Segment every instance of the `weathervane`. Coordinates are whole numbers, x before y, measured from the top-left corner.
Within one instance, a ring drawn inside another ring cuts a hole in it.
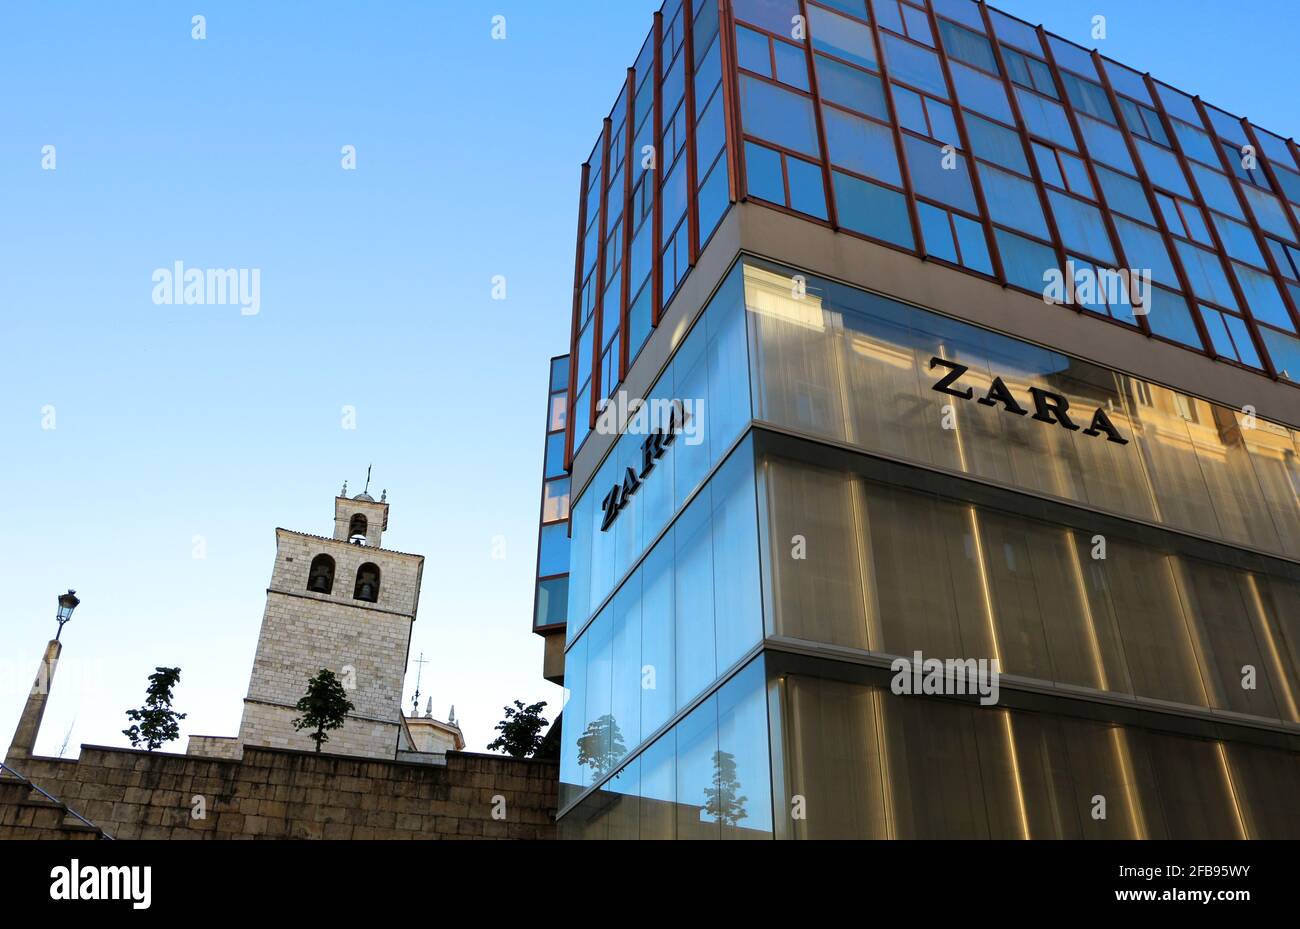
[[[369,464],[367,472],[367,476],[365,488],[363,492],[368,494],[368,489],[371,477],[371,471],[373,466]]]

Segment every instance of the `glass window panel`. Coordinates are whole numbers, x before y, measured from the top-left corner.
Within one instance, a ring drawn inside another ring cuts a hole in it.
[[[962,23],[982,33],[985,29],[978,5],[970,0],[932,0],[931,4],[936,13]]]
[[[1119,212],[1145,221],[1154,225],[1155,219],[1151,211],[1144,189],[1140,183],[1134,179],[1098,165],[1096,171],[1107,204],[1112,211]]]
[[[1152,286],[1149,300],[1150,304],[1147,316],[1152,332],[1173,340],[1198,349],[1202,349],[1202,343],[1185,300],[1178,294],[1158,286]]]
[[[1188,236],[1206,246],[1212,246],[1213,242],[1203,214],[1200,208],[1188,202],[1184,201],[1179,204],[1184,226],[1187,230]]]
[[[961,252],[961,263],[967,267],[993,276],[993,268],[983,227],[980,223],[957,214],[951,214]]]
[[[775,41],[773,45],[774,55],[776,62],[776,78],[782,82],[806,91],[809,90],[809,86],[806,56],[802,48],[785,42]]]
[[[719,818],[716,809],[716,797],[714,785],[715,769],[718,757],[717,699],[714,695],[694,710],[676,726],[677,761],[676,766],[676,835],[680,840],[715,840],[721,837]]]
[[[671,717],[676,708],[675,696],[674,629],[675,597],[673,562],[675,558],[671,530],[646,557],[640,570],[642,581],[642,628],[641,659],[643,668],[650,672],[645,678],[645,684],[640,688],[642,733],[650,734]]]
[[[1093,159],[1105,162],[1127,171],[1130,175],[1137,173],[1122,134],[1117,130],[1103,123],[1085,116],[1079,116],[1079,125],[1089,152]]]
[[[1015,94],[1027,128],[1032,133],[1070,150],[1076,150],[1076,143],[1065,111],[1059,104],[1019,87],[1015,87]]]
[[[970,113],[965,113],[964,117],[972,151],[976,156],[1027,175],[1029,171],[1019,133]]]
[[[1233,338],[1231,342],[1235,344],[1239,359],[1244,363],[1259,368],[1264,368],[1260,360],[1260,354],[1255,349],[1255,341],[1251,337],[1251,332],[1245,326],[1245,320],[1237,316],[1233,316],[1229,313],[1219,313]]]
[[[643,752],[639,759],[641,768],[640,793],[639,837],[643,840],[670,840],[676,838],[676,733],[670,730]]]
[[[1069,249],[1097,258],[1110,265],[1115,265],[1115,257],[1102,216],[1099,210],[1070,196],[1054,191],[1049,191],[1048,195],[1064,245]]]
[[[540,533],[540,547],[538,575],[543,577],[569,572],[569,548],[568,527],[565,522],[551,525],[543,526]]]
[[[1064,178],[1059,169],[1054,149],[1035,142],[1033,146],[1035,157],[1041,177],[1046,184],[1064,188],[1066,184]]]
[[[942,142],[960,146],[960,137],[955,124],[952,109],[947,105],[931,98],[926,98],[924,102],[930,123],[930,136]]]
[[[711,46],[707,46],[707,52],[695,72],[694,79],[696,102],[697,108],[705,105],[721,82],[721,61],[720,42],[715,38]],[[653,102],[653,94],[647,93],[638,97],[638,110],[642,106],[642,96],[648,101],[645,105],[649,107]]]
[[[928,17],[924,11],[903,3],[901,8],[907,36],[928,46],[934,47],[935,43],[933,34]]]
[[[926,254],[942,258],[955,264],[959,262],[957,247],[950,225],[947,211],[925,203],[918,203],[917,207]]]
[[[1287,330],[1296,331],[1274,279],[1271,275],[1255,270],[1234,262],[1234,270],[1252,315],[1256,319]]]
[[[796,17],[800,15],[798,0],[734,0],[734,13],[737,19],[754,24],[780,35],[790,35]]]
[[[1294,172],[1275,164],[1273,168],[1284,193],[1292,203],[1300,204],[1300,173]]]
[[[1116,216],[1115,225],[1130,267],[1135,270],[1149,269],[1154,279],[1171,286],[1181,286],[1163,238],[1157,231]]]
[[[916,193],[970,212],[978,212],[965,158],[954,151],[944,152],[946,147],[926,140],[907,135],[904,139],[910,174]]]
[[[1190,199],[1191,193],[1176,154],[1138,137],[1134,141],[1152,183]]]
[[[544,482],[542,516],[543,522],[550,522],[567,519],[569,514],[569,505],[570,483],[568,478]]]
[[[900,34],[905,34],[905,30],[901,19],[898,0],[879,0],[874,4],[877,25],[888,29]]]
[[[1008,282],[1024,288],[1032,292],[1043,292],[1045,285],[1044,275],[1050,270],[1058,268],[1055,252],[1049,247],[1029,240],[1001,229],[995,229],[994,233]]]
[[[1036,189],[1031,182],[981,163],[978,168],[991,218],[996,222],[1048,239],[1049,234]]]
[[[1104,67],[1113,87],[1117,92],[1128,96],[1147,104],[1153,103],[1142,75],[1132,69],[1104,58]]]
[[[1091,54],[1086,50],[1072,43],[1058,37],[1049,35],[1048,41],[1058,65],[1062,68],[1066,68],[1094,81],[1099,79]]]
[[[767,700],[763,660],[755,660],[725,684],[718,693],[719,738],[717,755],[713,760],[712,797],[724,840],[772,838],[773,829],[770,772],[771,759],[768,735]]]
[[[992,18],[995,33],[1002,40],[1024,50],[1030,51],[1036,54],[1041,54],[1041,43],[1034,27],[1018,19],[1012,17],[990,7],[989,12]]]
[[[866,0],[820,0],[827,6],[831,6],[842,11],[863,19],[870,19],[866,9]]]
[[[892,77],[947,99],[948,93],[938,57],[934,52],[887,33],[881,35],[882,46]]]
[[[1261,228],[1276,235],[1291,240],[1294,235],[1281,202],[1277,197],[1264,192],[1249,184],[1244,184],[1240,187],[1250,204],[1255,217]]]
[[[1198,187],[1206,203],[1210,208],[1241,220],[1245,219],[1239,200],[1226,176],[1219,172],[1192,162],[1190,167]]]
[[[851,62],[873,70],[878,69],[874,40],[869,26],[810,4],[807,8],[809,29],[814,48]]]
[[[1267,265],[1259,249],[1252,231],[1248,226],[1212,212],[1211,217],[1229,256],[1262,267]]]
[[[1186,156],[1211,165],[1219,165],[1218,154],[1208,134],[1201,130],[1174,118],[1172,122],[1175,134]]]
[[[842,226],[910,249],[914,246],[907,206],[902,194],[839,172],[833,172],[833,184],[839,220]]]
[[[771,56],[769,49],[769,39],[762,33],[737,25],[737,50],[738,62],[741,67],[768,77],[772,76]]]
[[[819,91],[823,100],[843,105],[883,120],[890,119],[883,86],[880,78],[875,75],[818,55],[815,60]]]
[[[1269,354],[1278,373],[1289,380],[1300,383],[1300,340],[1266,327],[1260,327],[1260,332]]]
[[[964,105],[1007,123],[1013,123],[1014,119],[1002,81],[960,63],[950,62],[950,69],[957,96]]]
[[[895,185],[902,185],[893,134],[889,128],[845,113],[830,107],[823,107],[823,118],[831,162],[861,174],[871,176]]]
[[[536,596],[535,626],[539,627],[558,624],[566,622],[569,577],[565,576],[539,581]]]
[[[1059,158],[1068,183],[1068,189],[1075,193],[1094,199],[1097,199],[1087,168],[1083,160],[1067,153],[1059,152]]]
[[[897,84],[893,84],[892,88],[899,125],[925,135],[929,133],[922,96]]]
[[[1217,135],[1233,143],[1239,147],[1248,144],[1240,119],[1214,107],[1206,105],[1206,111]]]
[[[1175,240],[1175,245],[1195,294],[1203,298],[1235,310],[1239,309],[1217,254],[1197,247],[1187,242]]]
[[[745,142],[745,169],[748,191],[751,196],[755,196],[780,204],[785,205],[785,194],[780,153],[751,142]]]
[[[674,630],[676,678],[676,706],[683,706],[705,689],[716,678],[716,662],[713,555],[707,493],[696,497],[674,525],[675,547],[675,621]]]
[[[1162,103],[1169,114],[1173,116],[1191,123],[1200,123],[1200,117],[1191,97],[1164,84],[1156,82],[1156,89]]]
[[[615,596],[613,607],[613,627],[611,647],[612,679],[611,686],[610,723],[611,737],[609,767],[615,766],[625,757],[628,751],[636,748],[642,739],[640,712],[640,689],[645,677],[642,670],[642,577],[639,572],[624,583]]]
[[[546,441],[544,477],[548,479],[565,475],[564,460],[564,449],[565,439],[563,433],[548,435]]]
[[[792,157],[787,155],[786,164],[790,193],[790,206],[796,210],[823,219],[827,218],[824,184],[821,166]]]
[[[1068,73],[1062,72],[1062,80],[1069,98],[1076,110],[1115,125],[1116,119],[1108,97],[1100,85]]]
[[[987,38],[983,35],[945,20],[940,20],[939,25],[944,44],[950,59],[957,59],[974,65],[995,74],[999,72],[993,50]]]
[[[1202,306],[1201,311],[1211,335],[1216,351],[1229,357],[1256,368],[1262,368],[1261,362],[1244,320],[1231,314],[1224,313],[1210,307]]]
[[[752,77],[741,75],[741,106],[745,131],[799,152],[818,157],[818,148],[815,120],[810,99]]]
[[[1265,155],[1271,160],[1284,166],[1293,167],[1295,163],[1291,155],[1285,140],[1255,125],[1255,134]]]

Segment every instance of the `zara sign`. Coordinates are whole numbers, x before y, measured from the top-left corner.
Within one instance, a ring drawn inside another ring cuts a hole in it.
[[[1071,431],[1079,431],[1080,427],[1069,414],[1069,401],[1065,396],[1032,386],[1029,391],[1034,412],[1031,418],[1049,424],[1055,424]],[[958,385],[959,379],[969,370],[968,366],[933,356],[930,360],[930,368],[942,367],[948,370],[933,386],[933,390],[966,400],[974,398],[974,388]],[[975,401],[979,404],[992,407],[1001,405],[1005,413],[1021,416],[1029,415],[1029,410],[1019,403],[1000,377],[994,377],[986,393]],[[1089,427],[1081,431],[1086,436],[1105,435],[1108,441],[1123,445],[1130,441],[1124,438],[1108,417],[1104,407],[1098,407],[1093,411]]]

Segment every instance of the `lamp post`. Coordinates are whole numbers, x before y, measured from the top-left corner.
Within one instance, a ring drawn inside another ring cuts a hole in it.
[[[57,598],[58,606],[56,617],[58,624],[58,631],[54,640],[59,641],[64,624],[70,620],[73,612],[81,601],[75,596],[75,590],[69,589],[66,594],[61,595]]]
[[[29,694],[12,741],[5,757],[5,764],[21,763],[30,758],[37,738],[56,666],[61,653],[60,637],[63,626],[70,620],[73,612],[81,602],[70,588],[67,593],[59,596],[56,617],[58,628],[55,638],[48,643],[34,683]]]

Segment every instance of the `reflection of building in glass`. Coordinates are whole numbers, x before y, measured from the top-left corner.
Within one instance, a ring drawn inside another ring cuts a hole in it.
[[[560,827],[568,837],[1300,837],[1300,389],[1300,154],[1291,143],[1127,68],[969,0],[668,0],[583,170],[564,454],[573,495],[562,667],[564,706]],[[915,654],[1000,661],[999,702],[891,692],[892,660]],[[597,403],[616,394],[699,405],[699,441],[647,446],[646,435],[595,430]],[[1117,303],[1061,307],[1043,301],[1044,281],[1066,266],[1152,271],[1149,314]]]

